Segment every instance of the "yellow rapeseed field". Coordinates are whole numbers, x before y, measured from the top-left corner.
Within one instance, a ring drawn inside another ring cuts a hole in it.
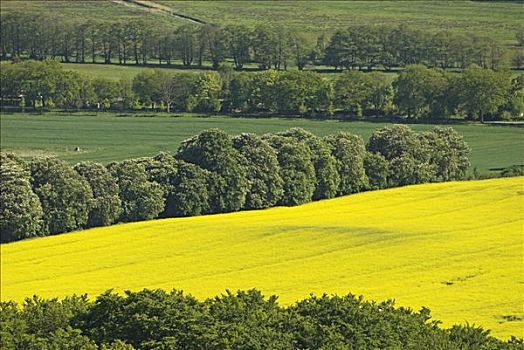
[[[1,245],[1,300],[20,300],[33,294],[48,297],[87,293],[92,297],[110,288],[117,291],[147,288],[181,289],[199,298],[217,295],[226,290],[257,288],[267,294],[277,294],[284,305],[314,293],[360,294],[377,301],[392,298],[399,304],[417,309],[424,305],[431,309],[434,317],[443,320],[445,326],[466,321],[492,329],[492,334],[501,337],[512,335],[524,336],[524,263],[523,259],[524,207],[524,177],[515,178],[422,185],[359,194],[295,207],[187,218],[169,219],[119,225]]]

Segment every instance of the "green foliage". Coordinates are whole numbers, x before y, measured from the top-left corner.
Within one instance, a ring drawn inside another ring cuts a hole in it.
[[[324,140],[301,128],[292,128],[285,132],[279,133],[278,135],[290,138],[297,143],[306,145],[309,149],[311,153],[311,160],[314,166],[316,179],[315,186],[315,191],[313,195],[313,200],[327,199],[335,197],[341,180],[337,167],[337,159],[333,156],[328,144]]]
[[[372,135],[367,146],[369,152],[381,154],[389,163],[389,169],[388,180],[389,186],[399,186],[434,181],[436,178],[436,164],[432,162],[431,155],[433,151],[430,145],[422,142],[422,138],[408,126],[400,125],[395,125],[376,130]],[[441,170],[441,176],[445,176],[444,174],[445,170]],[[438,156],[434,156],[433,160],[437,160]],[[463,150],[457,150],[458,154]],[[462,170],[462,164],[458,165]]]
[[[513,166],[503,169],[501,173],[501,176],[505,177],[518,176],[523,176],[524,174],[524,166],[522,165],[513,165]]]
[[[177,344],[188,349],[201,349],[198,345],[202,343],[203,334],[209,330],[210,322],[205,319],[205,306],[192,297],[183,295],[180,291],[173,291],[169,294],[160,290],[144,290],[138,293],[126,292],[126,297],[119,296],[110,292],[106,292],[97,298],[96,302],[87,313],[81,315],[80,322],[87,335],[97,343],[109,343],[117,339],[124,340],[135,348],[142,349],[152,349],[167,341],[167,338],[176,339]]]
[[[449,116],[453,111],[455,106],[453,104],[454,100],[452,97],[450,77],[442,70],[430,69],[420,65],[410,65],[400,73],[394,84],[395,92],[395,101],[400,111],[408,116],[417,118],[427,116],[438,118],[442,119]]]
[[[246,172],[246,177],[248,185],[248,189],[244,206],[245,209],[260,209],[274,206],[282,196],[283,192],[283,180],[279,173],[279,165],[277,155],[274,149],[270,146],[268,142],[253,134],[244,133],[233,138],[233,145],[247,161]]]
[[[42,224],[42,208],[38,196],[33,193],[30,181],[30,175],[24,163],[11,154],[0,153],[0,243],[9,242],[40,235]]]
[[[204,73],[200,73],[195,83],[193,95],[195,99],[195,111],[208,112],[219,112],[221,108],[221,104],[219,97],[221,90],[221,83],[220,76],[216,73],[206,72]]]
[[[445,128],[439,127],[435,127],[432,131],[421,134],[423,147],[425,147],[429,156],[429,162],[435,165],[435,175],[437,180],[441,181],[460,180],[465,178],[468,169],[470,165],[469,158],[470,149],[463,139],[463,137],[450,127]]]
[[[31,176],[31,182],[34,193],[38,195],[42,206],[43,214],[42,234],[55,234],[75,230],[86,226],[89,213],[93,205],[93,194],[88,182],[64,162],[55,158],[35,158],[30,162]]]
[[[157,217],[164,210],[164,200],[162,187],[158,183],[149,181],[144,166],[132,160],[110,163],[107,167],[113,178],[115,179],[119,189],[119,196],[122,203],[122,211],[120,216],[120,220],[125,222],[145,220],[149,220]]]
[[[381,154],[377,153],[366,152],[364,159],[364,165],[365,173],[368,179],[368,188],[372,190],[382,189],[387,187],[387,181],[389,170],[389,163]]]
[[[348,71],[337,77],[335,84],[335,106],[357,117],[363,117],[363,110],[370,108],[371,97],[374,91],[371,78],[369,75],[359,71]]]
[[[183,142],[177,152],[177,158],[197,165],[204,169],[214,173],[210,180],[209,200],[210,200],[209,210],[215,213],[235,211],[241,209],[245,202],[248,186],[245,167],[246,161],[244,157],[233,147],[233,143],[231,137],[221,130],[215,129],[208,129],[193,137]]]
[[[505,342],[490,336],[487,330],[467,324],[463,326],[454,325],[449,329],[439,328],[440,321],[431,319],[430,310],[424,307],[417,312],[408,308],[396,307],[393,301],[375,302],[351,295],[339,296],[311,296],[288,307],[278,305],[276,295],[266,298],[257,290],[230,292],[201,302],[176,290],[169,292],[145,289],[138,292],[126,291],[124,297],[109,291],[97,297],[94,302],[87,302],[84,297],[74,297],[63,300],[43,300],[37,297],[27,300],[20,310],[14,302],[0,302],[0,318],[2,325],[0,343],[3,349],[87,350],[100,348],[108,350],[157,349],[338,349],[438,349],[444,350],[475,349],[512,350],[522,349],[523,339],[513,338]]]
[[[510,75],[505,71],[498,71],[488,70],[472,66],[465,70],[457,81],[456,92],[459,102],[459,106],[465,110],[471,116],[477,117],[484,122],[484,115],[488,113],[493,113],[508,101],[508,95],[511,85]]]
[[[198,215],[212,211],[209,207],[209,195],[208,184],[212,177],[212,173],[203,169],[196,165],[182,161],[178,161],[177,165],[176,174],[172,181],[173,190],[172,195],[167,198],[166,205],[166,210],[167,216],[191,216]]]
[[[74,170],[84,178],[89,184],[93,194],[94,202],[89,213],[87,227],[105,226],[113,224],[119,217],[121,210],[121,201],[119,197],[119,189],[115,180],[104,166],[98,163],[90,162],[82,162],[74,165]]]
[[[275,149],[280,168],[280,176],[283,180],[283,195],[279,202],[280,205],[290,206],[302,204],[311,201],[316,188],[315,170],[312,159],[313,156],[309,147],[294,140],[280,135],[269,135],[264,135],[264,139]]]
[[[364,167],[365,149],[364,141],[358,136],[343,132],[324,137],[325,141],[329,146],[332,154],[336,161],[336,168],[340,177],[340,181],[337,190],[337,195],[344,195],[359,192],[367,187],[367,178]]]

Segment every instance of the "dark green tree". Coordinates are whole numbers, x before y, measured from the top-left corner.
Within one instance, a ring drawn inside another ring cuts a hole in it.
[[[483,122],[486,113],[494,113],[503,105],[508,101],[509,93],[511,86],[511,77],[509,73],[505,71],[495,71],[472,66],[462,72],[454,91],[456,92],[460,106],[472,117],[477,117]]]
[[[244,208],[249,209],[260,209],[274,206],[282,196],[283,192],[283,181],[279,173],[279,165],[276,152],[267,142],[254,134],[250,134],[244,133],[233,138],[233,145],[242,155],[247,160],[246,175],[248,186]]]
[[[343,132],[325,137],[325,141],[329,146],[332,155],[336,161],[336,167],[340,180],[337,191],[337,195],[345,195],[361,191],[367,187],[368,181],[364,168],[365,148],[364,142],[360,136],[350,134]]]
[[[430,156],[432,151],[417,133],[407,126],[403,125],[395,125],[390,127],[385,127],[374,131],[369,140],[368,147],[369,152],[381,154],[389,163],[389,171],[388,178],[389,186],[399,186],[427,182],[432,181],[436,179],[436,168],[435,164],[431,163]]]
[[[30,181],[30,174],[21,160],[10,154],[0,153],[0,242],[5,243],[31,237],[37,236],[42,234],[42,217],[43,213],[38,196],[33,193]]]
[[[316,179],[315,184],[315,191],[313,195],[313,200],[327,199],[335,197],[340,183],[340,176],[337,169],[337,160],[332,154],[330,147],[324,140],[301,128],[292,128],[287,131],[277,134],[278,135],[293,139],[297,143],[306,145],[309,149],[311,153],[311,157],[315,170],[315,175]]]
[[[230,55],[233,59],[235,69],[239,70],[243,68],[244,64],[248,62],[250,58],[249,50],[250,46],[250,32],[249,28],[241,25],[230,25],[225,28],[227,39],[228,46]]]
[[[313,156],[309,147],[306,145],[295,141],[291,138],[278,135],[267,134],[263,137],[276,151],[280,169],[280,176],[283,181],[283,195],[279,202],[280,205],[291,206],[306,203],[312,200],[316,187],[315,167],[312,160]]]
[[[456,132],[453,128],[447,127],[435,127],[432,131],[421,134],[421,142],[428,150],[429,158],[429,162],[435,166],[436,179],[442,181],[460,180],[465,178],[468,169],[470,165],[469,156],[470,148],[464,140],[462,136]]]
[[[94,201],[89,214],[87,225],[88,227],[105,226],[115,223],[119,216],[121,211],[121,201],[119,197],[119,189],[115,180],[108,171],[102,164],[91,162],[82,162],[74,165],[74,170],[84,178],[89,184],[93,194]]]
[[[233,147],[233,143],[231,137],[221,130],[215,129],[209,129],[202,132],[196,136],[184,141],[177,151],[177,158],[196,165],[215,174],[216,175],[211,177],[209,198],[210,202],[209,210],[214,213],[236,211],[242,208],[245,202],[248,186],[245,167],[246,161],[244,157]]]
[[[30,162],[31,176],[31,181],[34,193],[38,195],[42,206],[43,214],[43,225],[42,230],[43,234],[55,234],[75,230],[86,226],[88,221],[89,213],[93,205],[93,194],[88,182],[76,172],[66,162],[53,158],[35,158]]]
[[[364,159],[364,166],[366,175],[368,179],[368,189],[374,190],[386,188],[388,183],[387,179],[389,171],[389,166],[388,162],[381,154],[377,153],[366,152]]]
[[[172,195],[167,197],[166,202],[166,210],[167,216],[193,216],[212,211],[209,209],[209,195],[208,186],[213,174],[209,171],[205,170],[194,164],[188,163],[184,161],[178,161],[177,164],[176,174],[172,180]]]
[[[117,163],[115,161],[107,166],[109,171],[118,184],[119,192],[119,196],[122,203],[122,211],[119,219],[126,222],[155,219],[164,209],[164,200],[162,187],[156,182],[149,181],[144,166],[132,160],[128,160]]]

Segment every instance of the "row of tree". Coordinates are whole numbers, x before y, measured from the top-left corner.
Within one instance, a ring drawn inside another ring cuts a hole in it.
[[[217,129],[206,130],[182,143],[174,156],[163,152],[152,158],[142,158],[110,163],[106,166],[91,162],[82,162],[72,167],[57,158],[36,158],[27,163],[10,154],[2,154],[0,173],[1,187],[0,221],[1,241],[8,242],[35,236],[51,235],[83,228],[108,225],[117,222],[126,222],[171,217],[230,212],[246,209],[261,209],[278,205],[291,206],[368,190],[427,182],[463,179],[469,166],[469,148],[460,135],[450,128],[439,128],[418,134],[406,126],[396,125],[375,131],[366,146],[361,137],[343,132],[321,138],[299,128],[260,137],[253,134],[243,134],[233,137]]]
[[[328,117],[336,114],[360,117],[365,115],[382,116],[399,114],[412,118],[429,118],[436,119],[457,118],[484,119],[485,115],[494,118],[516,119],[524,117],[524,75],[516,76],[505,70],[498,71],[471,66],[459,73],[453,73],[439,69],[431,69],[421,65],[407,66],[393,82],[388,74],[379,72],[365,73],[358,71],[349,71],[334,78],[327,78],[315,72],[281,71],[270,70],[258,73],[236,73],[229,70],[196,73],[186,72],[173,73],[162,70],[145,70],[137,75],[132,81],[124,80],[117,82],[101,78],[92,79],[75,72],[65,70],[55,61],[27,61],[22,63],[2,64],[0,96],[4,105],[30,106],[34,108],[82,108],[107,110],[112,109],[140,109],[145,108],[158,110],[213,113],[218,112],[252,113],[318,116]]]
[[[26,350],[30,349],[49,350],[61,349],[76,350],[166,350],[185,349],[189,350],[250,349],[361,349],[416,349],[461,350],[472,349],[513,350],[522,349],[524,340],[512,337],[505,342],[489,335],[490,331],[471,325],[454,325],[447,329],[440,328],[440,321],[431,319],[430,309],[424,307],[417,311],[402,307],[396,307],[393,301],[371,302],[350,294],[343,296],[311,296],[288,307],[278,305],[276,295],[266,298],[257,290],[230,292],[202,301],[177,290],[169,292],[147,289],[137,292],[126,291],[124,296],[109,291],[97,297],[93,303],[84,296],[73,296],[60,300],[55,299],[27,298],[21,308],[14,302],[0,302],[0,318],[2,325],[0,332],[0,347],[5,350]]]
[[[1,17],[0,42],[2,58],[27,57],[33,59],[60,58],[65,62],[96,62],[145,65],[153,62],[170,65],[176,60],[188,67],[192,65],[202,66],[206,60],[216,69],[227,60],[231,60],[237,70],[249,63],[256,63],[260,69],[285,69],[292,64],[302,70],[307,65],[329,65],[335,68],[357,68],[370,70],[377,67],[388,69],[419,63],[442,68],[464,68],[472,64],[494,69],[505,65],[504,61],[509,52],[506,47],[496,40],[473,33],[462,34],[449,31],[432,32],[414,29],[404,25],[398,27],[366,25],[336,31],[330,38],[322,34],[314,43],[303,33],[289,30],[283,27],[259,26],[253,29],[245,26],[233,25],[222,27],[210,24],[204,25],[188,24],[172,29],[151,21],[136,19],[126,22],[88,21],[81,23],[40,15],[13,12]],[[524,55],[520,48],[511,52],[511,65],[521,69],[524,63]],[[524,46],[519,30],[516,36],[520,46]]]

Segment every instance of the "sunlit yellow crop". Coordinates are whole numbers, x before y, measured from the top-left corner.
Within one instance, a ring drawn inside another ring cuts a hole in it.
[[[517,178],[421,185],[359,194],[295,207],[188,218],[168,219],[120,225],[1,245],[1,298],[19,300],[34,294],[47,297],[86,293],[93,297],[111,287],[115,290],[151,288],[181,289],[200,298],[217,295],[226,290],[257,288],[267,294],[278,294],[282,303],[287,304],[313,293],[355,293],[376,300],[395,298],[398,304],[418,308],[424,305],[430,308],[435,318],[443,320],[445,325],[468,322],[490,328],[496,336],[523,335],[524,297],[523,237],[524,223],[524,177]]]

